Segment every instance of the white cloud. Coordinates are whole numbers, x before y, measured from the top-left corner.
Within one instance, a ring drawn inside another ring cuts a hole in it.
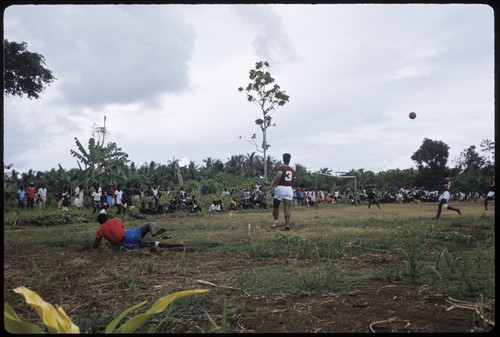
[[[208,157],[224,161],[232,155],[255,153],[255,147],[240,139],[261,133],[253,121],[260,112],[236,89],[249,83],[248,73],[257,61],[267,60],[276,83],[290,96],[290,101],[273,114],[277,126],[269,130],[270,155],[279,160],[283,152],[292,152],[292,160],[312,170],[328,167],[333,170],[365,169],[374,171],[415,166],[410,157],[427,137],[450,145],[450,163],[463,149],[494,137],[494,20],[491,8],[483,5],[397,5],[305,5],[165,5],[79,6],[48,5],[8,7],[4,14],[4,38],[15,42],[27,41],[29,50],[43,55],[57,80],[43,92],[40,101],[8,96],[4,101],[4,163],[13,163],[16,171],[49,170],[61,163],[65,168],[78,167],[69,150],[75,148],[74,136],[86,144],[93,123],[100,125],[106,114],[110,137],[138,165],[152,161],[164,163],[175,158],[185,162],[192,160],[200,164]],[[408,118],[409,111],[416,111],[419,117],[412,121]]]

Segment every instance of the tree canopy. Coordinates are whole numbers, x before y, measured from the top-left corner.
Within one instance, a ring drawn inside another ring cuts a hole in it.
[[[53,76],[52,71],[44,67],[45,63],[45,59],[43,55],[28,51],[26,42],[19,43],[11,42],[4,38],[4,95],[20,96],[27,95],[29,99],[33,98],[38,99],[40,93],[44,91],[46,85],[50,85],[56,78]]]
[[[416,179],[418,185],[425,186],[433,186],[434,184],[438,184],[443,173],[446,169],[449,153],[449,146],[441,141],[435,141],[424,137],[424,140],[421,146],[410,158],[417,163],[418,173]]]

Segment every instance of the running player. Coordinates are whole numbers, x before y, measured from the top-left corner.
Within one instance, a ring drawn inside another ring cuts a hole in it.
[[[293,198],[293,188],[296,178],[296,172],[293,168],[289,166],[291,155],[288,153],[283,153],[283,160],[284,164],[279,167],[274,180],[270,186],[270,188],[275,188],[274,192],[273,207],[273,216],[274,222],[271,228],[279,227],[279,206],[282,200],[283,201],[285,224],[285,230],[290,230],[290,221],[291,213],[290,209]]]
[[[441,188],[438,195],[439,195],[438,200],[439,201],[438,210],[436,217],[436,219],[439,219],[442,209],[443,208],[455,211],[460,215],[461,215],[460,209],[449,206],[448,204],[450,197],[450,193],[449,191],[451,187],[451,181],[449,177],[449,172],[445,171],[443,175],[443,179],[441,183]]]

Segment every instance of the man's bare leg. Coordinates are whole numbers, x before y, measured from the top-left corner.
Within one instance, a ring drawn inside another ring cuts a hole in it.
[[[290,211],[291,204],[291,200],[285,199],[283,199],[284,212],[285,220],[285,230],[289,230],[290,228],[291,209]]]
[[[272,213],[274,222],[271,228],[274,228],[279,227],[279,206],[281,202],[280,200],[274,199],[273,202],[273,209]]]

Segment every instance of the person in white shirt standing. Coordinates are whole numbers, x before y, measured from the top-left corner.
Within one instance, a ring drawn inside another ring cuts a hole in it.
[[[94,191],[92,192],[93,214],[100,211],[101,209],[101,203],[102,191],[101,187],[97,184],[94,184]]]
[[[117,209],[117,211],[116,216],[117,216],[122,213],[123,207],[123,203],[122,199],[123,197],[123,193],[122,189],[120,185],[118,185],[116,190],[115,191],[115,201]]]
[[[39,208],[41,209],[46,207],[47,189],[44,184],[43,182],[40,186],[40,187],[37,192],[39,200]]]
[[[78,185],[80,186],[76,186],[74,190],[74,204],[77,208],[81,209],[83,206],[84,189],[83,185]]]

